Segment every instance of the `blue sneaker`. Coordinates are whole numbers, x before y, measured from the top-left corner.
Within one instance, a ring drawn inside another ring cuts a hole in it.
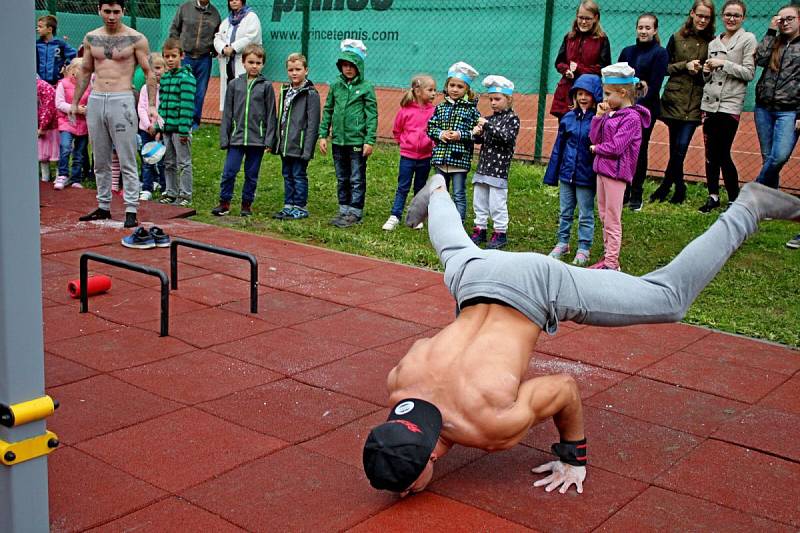
[[[309,216],[308,210],[296,207],[292,207],[289,212],[284,218],[288,220],[294,220],[306,218]]]
[[[156,247],[166,248],[170,247],[171,239],[160,227],[154,226],[149,230],[149,234],[153,239]]]
[[[156,242],[152,235],[143,227],[138,227],[131,235],[122,239],[121,244],[126,247],[140,249],[148,249],[156,247]]]

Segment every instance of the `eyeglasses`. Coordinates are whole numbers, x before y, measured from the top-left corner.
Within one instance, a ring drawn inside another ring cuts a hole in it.
[[[723,13],[723,17],[727,19],[737,20],[743,18],[743,14],[733,13]]]
[[[778,19],[778,24],[781,25],[785,24],[789,24],[793,22],[798,18],[794,16],[788,16],[790,17],[786,17]]]
[[[578,21],[583,22],[590,22],[594,21],[595,17],[585,17],[580,16],[576,17]]]
[[[695,13],[694,15],[697,19],[707,21],[711,20],[712,16],[702,15]]]

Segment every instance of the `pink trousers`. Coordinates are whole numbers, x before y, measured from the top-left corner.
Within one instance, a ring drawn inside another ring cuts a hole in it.
[[[603,225],[604,261],[610,267],[619,268],[619,257],[622,240],[622,224],[621,219],[626,182],[598,174],[597,179],[597,198],[599,215]]]

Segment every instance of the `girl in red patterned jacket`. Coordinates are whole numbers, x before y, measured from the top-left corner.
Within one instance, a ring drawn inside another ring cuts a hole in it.
[[[59,158],[59,142],[55,103],[55,89],[37,76],[37,147],[41,181],[46,182],[50,181],[50,162],[57,162]]]
[[[572,103],[569,93],[575,80],[582,74],[593,74],[600,75],[601,69],[611,63],[610,43],[600,23],[600,7],[592,0],[583,0],[578,7],[571,31],[565,35],[557,56],[555,65],[557,70],[562,76],[556,88],[551,107],[550,113],[559,119],[571,109]]]

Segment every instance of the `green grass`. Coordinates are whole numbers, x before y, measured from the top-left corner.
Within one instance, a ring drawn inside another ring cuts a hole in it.
[[[328,221],[337,212],[336,181],[331,157],[318,154],[309,167],[309,219],[283,222],[270,218],[283,205],[283,183],[278,156],[266,156],[263,160],[253,218],[237,217],[242,178],[237,179],[232,215],[220,218],[210,215],[210,209],[217,204],[220,177],[225,154],[218,146],[218,128],[204,125],[194,136],[194,205],[198,214],[193,219],[250,232],[270,235],[352,253],[441,270],[426,233],[400,227],[392,233],[380,229],[388,216],[395,189],[399,152],[394,145],[378,146],[368,165],[367,204],[362,224],[348,229],[334,228]],[[762,222],[760,231],[737,252],[691,307],[685,322],[800,347],[800,252],[785,248],[784,243],[798,231],[798,226],[782,221]],[[684,206],[647,204],[641,213],[624,212],[623,217],[624,232],[620,264],[627,273],[641,275],[666,264],[690,241],[705,230],[716,218],[696,212],[707,196],[704,185],[690,185]],[[558,213],[558,189],[542,185],[543,166],[515,163],[511,167],[509,203],[510,221],[508,250],[548,253],[554,244]],[[592,261],[602,254],[601,225],[597,222]],[[647,181],[646,196],[655,188],[655,182]],[[468,222],[473,214],[468,205]]]

